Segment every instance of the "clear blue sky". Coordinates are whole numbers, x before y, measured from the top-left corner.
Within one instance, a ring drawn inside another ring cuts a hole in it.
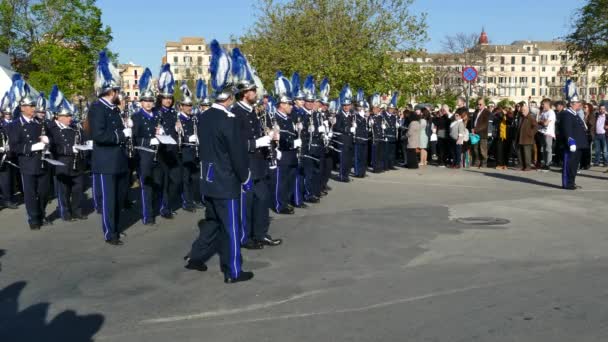
[[[253,6],[257,0],[187,0],[163,1],[161,6],[155,1],[133,0],[97,0],[103,12],[103,22],[112,27],[114,39],[110,46],[112,50],[118,52],[121,62],[133,62],[149,67],[157,74],[166,41],[177,40],[183,36],[203,36],[209,41],[214,38],[226,43],[231,36],[240,36],[253,22]],[[552,40],[565,35],[569,30],[574,10],[583,6],[583,0],[484,0],[417,0],[414,5],[413,12],[428,12],[429,40],[424,46],[431,52],[439,52],[441,48],[441,41],[446,35],[461,32],[469,33],[478,32],[484,27],[492,44],[508,44],[515,40]]]

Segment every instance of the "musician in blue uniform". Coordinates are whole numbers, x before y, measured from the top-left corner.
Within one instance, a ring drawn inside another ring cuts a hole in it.
[[[322,125],[318,127],[322,135],[324,145],[323,154],[323,158],[320,169],[321,177],[321,195],[323,196],[327,195],[331,188],[328,184],[333,167],[333,156],[334,152],[330,143],[332,137],[330,121],[329,104],[329,95],[330,87],[328,78],[324,78],[321,83],[319,89],[319,101],[320,103],[319,112],[322,123]]]
[[[158,158],[158,148],[160,143],[156,137],[161,131],[159,114],[153,112],[155,97],[151,82],[152,75],[150,70],[146,68],[139,81],[139,87],[140,93],[139,98],[141,107],[137,112],[132,115],[133,127],[133,138],[134,150],[137,156],[137,172],[139,179],[141,196],[142,214],[142,221],[144,225],[152,226],[156,224],[156,218],[160,209],[160,200],[162,195],[163,173]]]
[[[372,144],[371,149],[371,160],[372,172],[377,173],[381,173],[385,170],[384,152],[386,144],[385,130],[386,126],[384,118],[381,113],[381,107],[380,109],[381,102],[379,94],[375,93],[370,100],[372,111],[368,122],[371,135]]]
[[[303,173],[303,180],[302,184],[304,201],[310,203],[319,203],[321,192],[320,186],[321,182],[320,171],[320,166],[324,147],[319,127],[323,125],[317,110],[316,99],[316,91],[313,76],[309,74],[304,83],[304,105],[301,117],[302,128],[301,133],[302,144],[301,153],[301,169]]]
[[[386,128],[384,132],[386,140],[384,157],[385,163],[385,170],[395,170],[396,151],[397,137],[397,132],[399,124],[397,116],[395,114],[397,106],[397,93],[395,92],[392,97],[391,101],[388,106],[388,109],[382,113],[385,121]]]
[[[339,155],[339,175],[338,180],[342,182],[350,182],[349,176],[352,168],[353,156],[353,150],[354,136],[356,132],[356,124],[353,112],[351,111],[352,105],[352,92],[349,86],[345,85],[340,94],[340,104],[343,108],[335,115],[335,123],[333,127],[333,132],[334,138],[337,142],[340,150]]]
[[[294,104],[290,115],[291,119],[295,125],[295,129],[298,139],[303,142],[303,136],[305,133],[305,123],[306,117],[304,107],[305,100],[304,102],[305,95],[301,88],[299,73],[294,72],[291,79],[293,102]],[[293,193],[291,200],[291,202],[295,208],[307,208],[307,206],[304,202],[304,178],[305,180],[303,160],[302,159],[305,146],[301,146],[297,148],[297,159],[298,165],[296,171]]]
[[[356,106],[354,116],[356,130],[354,137],[354,176],[360,178],[364,178],[367,170],[368,146],[368,126],[367,119],[365,115],[365,100],[363,90],[359,89],[356,100]]]
[[[65,221],[85,220],[86,218],[82,210],[82,202],[84,194],[84,180],[85,161],[79,147],[85,144],[83,137],[83,132],[81,127],[72,122],[74,111],[73,107],[64,97],[60,102],[59,106],[52,105],[50,109],[55,115],[55,121],[50,130],[50,135],[53,142],[51,149],[56,160],[60,161],[64,165],[58,165],[54,167],[56,192],[59,210],[59,216]],[[53,99],[53,91],[50,98]]]
[[[586,135],[587,128],[585,123],[577,113],[582,110],[581,102],[578,97],[576,86],[574,82],[568,80],[565,87],[567,100],[569,104],[568,108],[557,115],[560,117],[560,136],[565,147],[562,171],[562,188],[569,190],[575,190],[580,187],[575,182],[577,172],[581,157],[581,150],[590,147]]]
[[[181,146],[179,149],[179,157],[181,173],[182,177],[181,182],[181,191],[182,209],[189,212],[196,212],[196,207],[195,203],[196,195],[197,181],[199,177],[198,163],[198,159],[196,155],[198,152],[198,139],[195,126],[198,119],[193,112],[193,103],[192,94],[184,80],[181,86],[182,97],[179,103],[180,112],[179,113],[179,122],[181,125]]]
[[[274,211],[280,214],[294,214],[294,209],[290,204],[290,200],[295,197],[294,193],[297,174],[298,162],[298,150],[302,146],[302,142],[298,137],[296,126],[291,116],[292,111],[291,86],[290,81],[279,72],[275,81],[275,92],[278,96],[277,100],[278,104],[274,117],[280,130],[280,138],[278,143],[277,156],[277,167],[272,176],[272,183],[271,190],[273,194],[273,207]]]
[[[236,115],[227,110],[233,101],[233,85],[229,82],[230,70],[230,58],[215,39],[210,45],[212,55],[210,64],[211,84],[215,92],[215,103],[201,117],[198,123],[199,155],[201,163],[201,191],[204,195],[206,207],[205,220],[199,225],[200,235],[194,242],[188,256],[186,268],[202,271],[207,269],[205,263],[215,252],[219,252],[221,269],[224,274],[224,283],[233,283],[250,280],[253,276],[252,272],[243,271],[241,267],[239,211],[240,196],[242,191],[249,191],[254,184],[249,171],[246,143],[242,140],[240,125]]]
[[[236,89],[236,104],[231,108],[239,123],[242,141],[246,144],[249,167],[253,184],[252,189],[241,194],[241,223],[242,229],[241,244],[243,248],[252,249],[260,249],[266,246],[278,246],[283,240],[272,238],[268,233],[270,224],[269,213],[271,201],[269,178],[269,158],[272,158],[270,147],[274,135],[272,131],[264,128],[264,124],[259,118],[254,108],[257,101],[257,87],[252,70],[247,61],[238,48],[234,48],[232,55],[232,67]]]
[[[179,145],[183,137],[177,111],[173,108],[174,102],[174,79],[168,63],[162,66],[158,81],[158,87],[159,93],[157,99],[155,114],[160,117],[160,123],[163,129],[161,135],[168,135],[177,143],[173,144],[163,144],[159,145],[158,156],[163,173],[163,190],[161,200],[161,204],[160,215],[166,219],[172,219],[176,213],[174,212],[179,206],[179,193],[180,195],[182,177],[180,165]]]
[[[30,230],[39,230],[42,225],[50,224],[45,214],[50,187],[49,165],[43,160],[52,140],[47,136],[48,129],[43,122],[34,117],[35,113],[36,100],[30,92],[29,86],[18,74],[13,79],[13,83],[10,90],[14,102],[10,107],[15,108],[19,106],[20,114],[19,119],[12,122],[8,130],[10,143],[10,149],[16,153],[21,174],[24,198]]]
[[[101,195],[101,208],[103,235],[106,243],[117,246],[124,244],[120,239],[121,233],[119,227],[121,209],[124,204],[124,192],[128,187],[128,157],[125,143],[132,135],[132,129],[125,126],[121,117],[120,111],[116,105],[120,88],[118,84],[119,74],[106,55],[105,51],[102,51],[97,65],[95,86],[98,99],[91,106],[88,117],[90,130],[90,135],[93,142],[93,148],[91,162],[91,169],[98,190]]]
[[[8,132],[9,126],[12,121],[12,115],[9,102],[10,102],[7,91],[0,102],[0,209],[6,208],[13,209],[17,209],[18,207],[13,196],[14,188],[13,189],[15,173],[18,168],[13,157],[10,147],[10,141]]]

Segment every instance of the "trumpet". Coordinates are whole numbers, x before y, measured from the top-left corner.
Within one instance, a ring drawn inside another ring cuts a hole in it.
[[[193,132],[194,134],[197,138],[197,140],[195,144],[195,159],[198,159],[199,151],[198,132],[197,125],[198,127],[198,118],[197,114],[195,114],[192,116],[193,124]]]
[[[75,128],[74,144],[73,146],[79,145],[81,140],[80,131],[81,127],[80,123],[78,123],[76,129]],[[73,163],[73,170],[77,170],[77,162],[80,155],[79,151],[77,150],[74,156]]]
[[[175,115],[177,115],[175,129],[177,133],[178,142],[178,153],[181,154],[182,152],[182,146],[184,131],[181,121],[179,117],[179,112]]]
[[[46,143],[41,153],[41,169],[45,169],[45,163],[44,161],[46,153],[47,155],[48,150],[48,146]],[[40,137],[45,136],[46,136],[46,124],[43,119],[41,123],[41,132]]]
[[[132,158],[133,156],[133,150],[134,148],[133,141],[132,137],[130,137],[126,139],[126,145],[128,154],[128,158]],[[125,108],[122,113],[123,121],[125,127],[128,127],[128,122],[130,118],[131,114],[128,108],[127,107],[129,106],[125,106]]]
[[[157,124],[156,127],[156,133],[158,134],[159,131],[162,130],[162,126],[161,122],[162,120],[160,116],[160,114],[159,113],[156,119]],[[154,156],[153,161],[155,162],[159,161],[157,160],[158,150],[160,145],[156,145],[154,151]]]
[[[2,158],[0,158],[0,167],[2,167],[10,151],[9,139],[8,135],[3,132],[0,132],[0,138],[1,146],[4,150],[3,155],[2,153]]]

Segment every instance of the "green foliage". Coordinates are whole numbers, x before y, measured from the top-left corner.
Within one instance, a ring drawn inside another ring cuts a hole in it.
[[[329,77],[332,88],[332,96],[336,96],[344,84],[349,83],[354,91],[362,87],[368,96],[375,92],[388,93],[394,89],[404,94],[416,91],[419,84],[417,80],[428,77],[420,68],[399,63],[390,52],[417,48],[426,38],[425,14],[417,15],[410,13],[409,8],[414,0],[289,0],[283,1],[259,0],[256,15],[256,21],[247,33],[240,38],[242,48],[266,85],[272,85],[276,72],[280,70],[289,77],[296,70],[304,77],[311,73],[318,82],[324,77]]]
[[[573,31],[566,38],[569,53],[577,55],[577,68],[584,71],[589,65],[604,65],[608,60],[608,0],[588,0],[587,4],[580,9],[577,14],[571,17],[577,19],[573,25]],[[599,83],[604,86],[608,84],[608,75],[604,69]]]
[[[497,103],[497,106],[501,106],[501,107],[505,108],[509,107],[514,108],[515,104],[515,103],[513,100],[506,98],[501,100]]]
[[[0,28],[3,38],[0,42],[0,47],[8,51],[13,60],[15,69],[25,75],[31,85],[40,90],[49,91],[53,84],[57,84],[68,97],[75,94],[88,95],[93,92],[94,70],[99,51],[107,47],[112,38],[110,28],[102,24],[101,11],[95,4],[95,0],[43,0],[39,1],[21,0],[0,0]]]

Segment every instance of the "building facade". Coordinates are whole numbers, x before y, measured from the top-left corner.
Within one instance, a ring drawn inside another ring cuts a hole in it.
[[[534,101],[539,102],[544,98],[563,99],[563,88],[567,79],[571,79],[576,82],[579,89],[579,95],[586,101],[602,101],[606,94],[606,88],[599,85],[599,79],[606,66],[591,66],[581,73],[575,73],[576,57],[567,53],[565,43],[557,41],[516,41],[508,45],[490,45],[486,33],[482,31],[477,46],[461,54],[443,54],[421,53],[415,56],[401,55],[400,60],[406,63],[418,63],[433,70],[435,75],[434,92],[439,93],[449,92],[459,95],[464,95],[468,92],[470,97],[487,97],[496,102],[507,99],[517,102],[522,101]],[[470,85],[462,80],[462,69],[467,66],[473,66],[478,70],[479,78]]]
[[[139,94],[139,87],[138,82],[140,78],[144,71],[144,67],[131,62],[126,64],[122,64],[118,66],[119,72],[120,73],[122,89],[127,96],[131,101],[138,100]]]

